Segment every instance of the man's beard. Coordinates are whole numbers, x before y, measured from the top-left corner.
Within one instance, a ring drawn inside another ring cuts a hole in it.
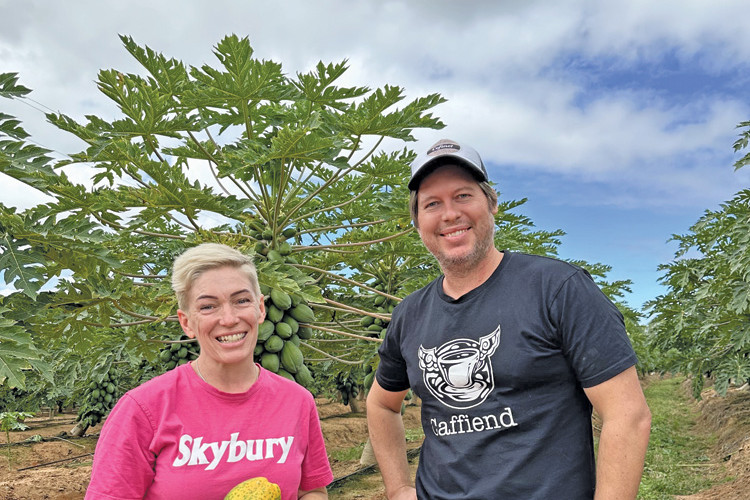
[[[471,230],[488,233],[484,237],[478,238],[474,247],[469,253],[461,256],[450,255],[439,250],[439,244],[435,250],[428,248],[440,265],[443,273],[450,272],[463,273],[473,270],[483,259],[487,257],[494,246],[494,217],[490,216],[490,223],[489,227],[477,227]]]

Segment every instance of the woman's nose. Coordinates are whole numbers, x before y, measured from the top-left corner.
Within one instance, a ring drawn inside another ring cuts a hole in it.
[[[222,325],[234,325],[237,321],[237,314],[232,307],[227,306],[222,308],[220,319]]]

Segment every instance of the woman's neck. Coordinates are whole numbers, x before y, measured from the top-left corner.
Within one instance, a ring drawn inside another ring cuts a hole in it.
[[[245,392],[257,381],[259,369],[251,359],[249,363],[228,364],[224,364],[213,362],[205,358],[199,357],[191,363],[196,374],[207,383],[220,391],[230,393],[240,393]]]

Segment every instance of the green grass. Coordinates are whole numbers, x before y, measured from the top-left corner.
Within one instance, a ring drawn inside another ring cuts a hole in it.
[[[359,460],[362,454],[363,448],[364,450],[365,443],[352,447],[344,449],[332,451],[330,454],[331,458],[337,461],[350,461]]]
[[[713,464],[707,452],[715,442],[715,437],[703,432],[696,428],[697,411],[691,406],[689,397],[680,387],[685,378],[675,377],[652,381],[644,390],[652,415],[652,429],[643,477],[638,496],[638,500],[671,500],[674,495],[685,495],[698,492],[722,480],[723,472],[721,465]]]

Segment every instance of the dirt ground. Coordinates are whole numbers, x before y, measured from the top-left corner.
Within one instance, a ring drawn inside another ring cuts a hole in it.
[[[72,438],[66,435],[74,426],[74,414],[62,414],[54,417],[42,416],[26,421],[31,429],[11,433],[11,443],[22,443],[11,446],[12,466],[8,468],[7,447],[3,444],[0,459],[0,500],[78,500],[83,498],[89,479],[93,451],[99,427],[90,429],[85,438]],[[725,399],[707,391],[702,401],[697,403],[702,411],[700,426],[720,436],[712,456],[715,463],[722,463],[734,479],[699,494],[677,497],[682,500],[750,500],[750,391],[732,391]],[[324,436],[329,454],[335,457],[337,452],[358,446],[366,440],[367,432],[364,413],[351,413],[351,409],[331,400],[319,399],[318,404]],[[379,474],[371,469],[369,474],[358,474],[361,467],[358,459],[337,460],[333,458],[331,462],[336,480],[329,490],[330,500],[386,500]],[[405,415],[406,430],[419,428],[419,406],[408,406]],[[420,445],[419,440],[412,440],[407,447],[414,449]],[[33,442],[34,436],[44,438],[39,442]]]
[[[698,425],[708,431],[718,435],[718,441],[712,452],[712,463],[722,464],[733,480],[718,485],[708,490],[692,495],[675,497],[680,500],[750,500],[750,389],[744,388],[730,390],[725,397],[720,397],[711,389],[703,392],[701,401],[696,403],[701,411],[701,415]]]
[[[85,438],[73,438],[67,435],[74,426],[75,414],[60,414],[51,419],[47,415],[27,420],[28,430],[11,433],[11,467],[8,466],[7,446],[3,434],[0,449],[0,500],[76,500],[83,499],[89,481],[93,453],[100,427],[89,428]],[[324,436],[329,455],[361,445],[367,438],[365,413],[352,413],[350,407],[325,399],[318,399],[318,406]],[[376,500],[382,491],[379,474],[375,473],[365,480],[374,490],[373,495],[349,491],[351,481],[342,481],[340,487],[331,492],[331,498]],[[344,478],[361,469],[358,456],[355,460],[331,460],[335,479]],[[405,415],[405,425],[410,428],[419,428],[419,407],[409,406]],[[411,442],[410,447],[418,447],[420,442]],[[35,436],[44,440],[34,442]],[[364,490],[371,490],[365,485]]]

